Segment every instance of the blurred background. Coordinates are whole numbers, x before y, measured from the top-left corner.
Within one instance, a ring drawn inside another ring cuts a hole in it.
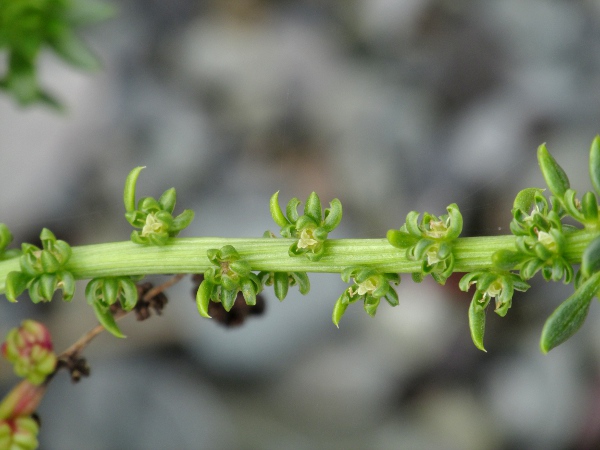
[[[138,195],[159,196],[167,187],[177,187],[178,209],[194,208],[197,218],[181,236],[259,237],[266,229],[277,231],[268,212],[268,197],[279,189],[282,202],[317,191],[325,203],[337,196],[344,204],[344,221],[331,237],[381,238],[389,228],[398,228],[412,209],[441,215],[449,203],[457,202],[465,218],[465,236],[507,234],[513,197],[524,187],[545,186],[536,162],[536,147],[544,142],[569,175],[575,190],[589,190],[587,160],[590,142],[600,131],[600,3],[595,0],[278,0],[115,0],[116,18],[84,31],[86,40],[104,62],[104,69],[93,76],[73,71],[49,53],[42,58],[42,83],[69,107],[65,115],[40,107],[19,110],[7,96],[0,97],[0,220],[9,226],[18,242],[35,242],[44,225],[74,245],[129,239],[130,227],[123,218],[122,187],[128,171],[138,165],[148,166],[139,179]],[[170,301],[163,315],[142,323],[127,319],[122,326],[126,341],[102,335],[85,351],[93,375],[73,386],[64,372],[53,381],[41,408],[41,449],[449,449],[599,449],[600,443],[600,308],[594,306],[583,328],[573,339],[543,357],[537,342],[545,319],[573,287],[533,280],[531,292],[518,294],[506,319],[488,313],[485,354],[476,349],[470,339],[466,313],[472,294],[458,291],[456,276],[443,288],[427,280],[416,286],[407,275],[398,288],[400,307],[381,306],[375,319],[367,316],[359,305],[349,308],[338,331],[331,322],[331,309],[345,287],[338,275],[313,275],[311,292],[303,297],[294,288],[282,305],[266,290],[266,312],[231,330],[197,316],[189,278],[167,292]],[[47,322],[60,352],[96,323],[80,284],[73,303],[1,305],[0,326],[2,335],[28,316]],[[9,365],[2,361],[0,378],[5,393],[15,381]]]

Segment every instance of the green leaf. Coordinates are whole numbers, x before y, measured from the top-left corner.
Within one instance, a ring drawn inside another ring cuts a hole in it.
[[[514,201],[513,206],[513,210],[519,210],[527,214],[531,211],[535,204],[536,195],[541,195],[545,189],[533,188],[526,188],[518,193]]]
[[[597,135],[594,139],[590,148],[589,167],[590,176],[593,187],[597,194],[600,195],[600,135]]]
[[[205,280],[203,280],[198,289],[196,296],[196,302],[198,311],[201,316],[207,318],[212,318],[208,313],[208,308],[213,288],[213,284]]]
[[[109,332],[116,337],[121,338],[125,338],[125,336],[120,330],[116,323],[114,317],[109,308],[103,306],[98,302],[94,302],[92,306],[95,313],[96,317],[101,325]]]
[[[322,210],[321,203],[319,197],[316,192],[312,192],[307,199],[304,210],[306,216],[310,217],[316,224],[321,224]]]
[[[140,173],[146,166],[138,166],[129,173],[126,179],[123,196],[125,208],[127,212],[131,212],[136,210],[135,198],[136,194],[136,184]]]
[[[333,322],[335,326],[339,328],[339,323],[341,318],[344,314],[348,306],[348,303],[344,303],[343,300],[344,294],[341,295],[335,303],[332,315],[332,322]]]
[[[454,239],[458,238],[462,231],[463,223],[463,219],[459,209],[456,203],[452,203],[447,207],[447,211],[450,219],[450,226],[446,235],[446,239]]]
[[[251,306],[256,305],[256,297],[257,293],[256,291],[256,287],[252,280],[248,279],[244,279],[241,283],[241,291],[245,301],[247,305]]]
[[[121,300],[120,302],[122,307],[125,311],[129,311],[133,309],[137,303],[139,297],[137,287],[131,278],[127,277],[119,277],[119,285],[121,292]]]
[[[59,282],[57,287],[61,289],[63,293],[63,301],[70,301],[73,297],[75,290],[75,279],[71,272],[66,271],[62,271],[57,274],[59,278]]]
[[[486,310],[481,306],[477,300],[477,296],[474,296],[471,302],[468,312],[469,324],[471,335],[473,342],[477,348],[485,352],[483,341],[485,330]]]
[[[562,199],[567,189],[569,189],[570,185],[569,179],[564,171],[550,154],[544,143],[538,147],[537,153],[539,165],[545,180],[551,192],[560,199]]]
[[[340,201],[336,198],[330,202],[330,208],[325,209],[325,217],[323,223],[323,228],[329,232],[330,232],[338,226],[342,219],[342,205]]]
[[[189,224],[193,221],[195,214],[193,210],[187,209],[180,214],[174,218],[172,224],[170,228],[173,232],[177,233],[182,230],[189,226]]]
[[[28,275],[22,272],[18,271],[13,271],[8,273],[5,283],[5,295],[7,299],[11,302],[17,302],[17,297],[23,293],[27,289],[28,285],[32,278]]]
[[[272,196],[269,203],[270,212],[275,223],[280,227],[284,227],[290,223],[286,218],[283,213],[279,205],[278,196],[280,191],[276,191]]]
[[[222,288],[221,291],[221,302],[223,306],[224,309],[228,312],[230,311],[234,304],[237,297],[238,290],[237,289],[233,290],[230,290]]]
[[[410,247],[419,241],[419,237],[417,237],[404,231],[392,229],[387,232],[387,239],[392,246],[402,249],[405,249]]]
[[[290,223],[295,224],[299,217],[299,215],[297,209],[301,202],[298,198],[294,197],[288,203],[286,207],[286,215]]]
[[[310,290],[310,283],[308,275],[304,272],[292,272],[291,276],[297,285],[301,294],[306,295]]]
[[[158,202],[162,210],[172,213],[174,209],[176,202],[176,192],[175,188],[170,188],[163,193],[159,199]]]
[[[583,196],[581,204],[582,208],[582,212],[586,222],[591,222],[597,225],[598,219],[598,206],[597,199],[594,193],[589,191]]]
[[[593,273],[600,272],[600,235],[590,242],[584,251],[582,257],[581,266],[581,270],[582,274],[585,278],[589,278]]]
[[[519,252],[506,249],[502,249],[495,252],[492,256],[492,262],[494,266],[500,269],[505,270],[510,270],[522,262],[523,262],[526,256]]]
[[[583,324],[587,316],[592,299],[597,294],[600,287],[600,272],[596,272],[576,290],[574,294],[564,301],[551,315],[547,320],[543,328],[540,343],[541,352],[546,353],[562,343],[576,333]]]
[[[288,273],[284,272],[274,272],[274,291],[276,296],[280,301],[284,300],[287,295],[289,286],[289,277]]]

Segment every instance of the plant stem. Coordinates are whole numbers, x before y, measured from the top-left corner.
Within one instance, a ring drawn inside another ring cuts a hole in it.
[[[325,242],[325,254],[321,260],[313,262],[303,257],[289,257],[288,250],[294,239],[248,238],[172,238],[165,246],[143,246],[128,241],[73,247],[71,257],[65,268],[78,279],[111,276],[189,273],[202,273],[211,266],[206,254],[208,249],[233,245],[243,259],[247,260],[254,271],[340,273],[346,267],[359,265],[373,267],[388,273],[412,273],[420,270],[420,263],[407,260],[404,251],[390,245],[386,239],[330,239]],[[454,243],[455,272],[468,272],[479,269],[490,268],[492,254],[501,249],[515,249],[515,235],[504,236],[459,238]],[[584,248],[598,234],[580,230],[567,235],[567,250],[565,256],[572,263],[580,263]],[[0,262],[0,293],[4,292],[6,275],[11,271],[19,270],[19,257]]]

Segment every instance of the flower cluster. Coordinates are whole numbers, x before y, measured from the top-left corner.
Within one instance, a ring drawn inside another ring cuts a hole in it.
[[[8,334],[5,341],[0,348],[3,357],[7,359],[13,366],[15,373],[20,377],[24,377],[31,383],[37,385],[42,384],[45,380],[47,376],[55,370],[57,362],[57,358],[53,351],[53,347],[49,331],[40,323],[32,320],[24,320],[19,328],[12,329]]]
[[[317,261],[322,258],[325,250],[324,244],[330,232],[338,226],[342,218],[342,204],[337,198],[330,201],[330,208],[325,209],[323,213],[320,199],[316,193],[312,192],[307,199],[304,209],[304,214],[300,216],[297,210],[301,202],[295,197],[288,202],[286,209],[286,215],[284,215],[279,205],[278,198],[278,191],[270,199],[270,211],[275,223],[281,227],[281,235],[286,238],[298,239],[289,248],[290,256],[304,255],[312,261]]]
[[[11,330],[1,348],[2,355],[13,364],[15,372],[18,376],[26,378],[14,387],[0,402],[0,448],[6,449],[32,450],[39,446],[37,438],[39,426],[34,414],[45,393],[46,389],[48,376],[55,371],[57,364],[57,359],[52,350],[52,344],[49,332],[42,324],[31,320],[27,320],[22,323],[21,327]]]
[[[374,316],[383,297],[391,306],[397,306],[399,303],[397,293],[390,283],[399,284],[400,278],[399,274],[381,273],[374,269],[365,267],[349,267],[342,272],[341,277],[345,283],[349,283],[351,278],[354,279],[353,285],[346,289],[343,294],[339,297],[334,307],[332,315],[332,321],[339,328],[339,322],[349,305],[360,300],[364,300],[364,309],[370,316]]]
[[[419,212],[411,211],[407,216],[405,224],[398,230],[389,230],[386,237],[392,246],[406,250],[406,256],[410,261],[422,261],[421,272],[413,273],[413,279],[419,283],[429,273],[439,284],[444,284],[446,280],[452,273],[454,269],[455,260],[453,252],[453,243],[461,233],[463,223],[462,216],[456,204],[452,204],[447,207],[448,214],[437,217],[425,212],[419,224]]]
[[[262,290],[262,283],[256,274],[252,273],[249,263],[242,258],[232,245],[227,245],[219,249],[210,249],[207,253],[208,260],[216,267],[210,267],[204,274],[204,278],[199,287],[196,296],[197,308],[202,317],[210,318],[208,311],[210,301],[220,303],[228,313],[232,308],[240,291],[247,305],[256,305],[256,295]]]
[[[188,226],[194,218],[194,211],[187,209],[174,218],[173,213],[176,201],[176,192],[174,188],[169,189],[163,193],[159,200],[149,197],[141,198],[136,206],[135,197],[136,185],[140,172],[145,167],[138,167],[131,171],[126,180],[124,192],[124,202],[126,211],[125,219],[133,226],[142,230],[134,230],[131,234],[131,240],[138,244],[165,245],[169,238],[177,236],[179,232]]]
[[[472,339],[477,348],[485,351],[483,344],[483,339],[485,328],[485,312],[492,298],[495,298],[495,312],[503,318],[512,304],[512,299],[515,290],[522,291],[526,291],[530,286],[517,274],[510,272],[496,269],[471,272],[463,276],[459,283],[460,290],[467,292],[473,284],[477,287],[470,305],[469,312],[469,322]]]
[[[138,290],[134,282],[130,277],[125,276],[121,277],[112,277],[94,278],[87,284],[85,292],[86,300],[93,308],[97,318],[101,325],[112,334],[117,337],[124,337],[117,325],[110,307],[116,303],[119,302],[123,310],[128,311],[132,310],[136,305],[138,300]]]
[[[65,269],[66,264],[71,256],[71,247],[65,241],[57,240],[54,234],[49,230],[44,228],[39,236],[42,243],[42,248],[26,243],[22,244],[22,255],[19,260],[21,271],[11,271],[6,278],[6,296],[9,301],[15,302],[17,297],[27,288],[31,299],[35,303],[42,301],[50,301],[55,291],[61,289],[63,300],[68,301],[72,299],[75,289],[75,279],[71,272]]]

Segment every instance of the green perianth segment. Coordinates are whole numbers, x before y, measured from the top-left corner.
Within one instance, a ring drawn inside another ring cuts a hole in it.
[[[72,255],[65,268],[78,279],[113,276],[188,273],[201,273],[212,265],[206,256],[207,249],[233,245],[241,256],[250,264],[253,271],[341,273],[348,266],[361,266],[372,267],[383,273],[412,273],[420,270],[420,261],[407,261],[403,251],[391,246],[386,239],[328,239],[325,243],[325,253],[320,261],[310,261],[304,258],[291,258],[287,252],[294,239],[236,238],[224,238],[206,237],[202,238],[171,238],[165,246],[143,246],[128,242],[120,242],[72,247]],[[491,267],[491,255],[499,249],[515,249],[515,236],[458,238],[453,246],[456,259],[455,272],[467,272]],[[582,230],[567,235],[567,250],[565,256],[572,263],[579,263],[585,247],[598,234]],[[4,293],[6,276],[9,272],[20,269],[18,257],[0,262],[0,293]]]

